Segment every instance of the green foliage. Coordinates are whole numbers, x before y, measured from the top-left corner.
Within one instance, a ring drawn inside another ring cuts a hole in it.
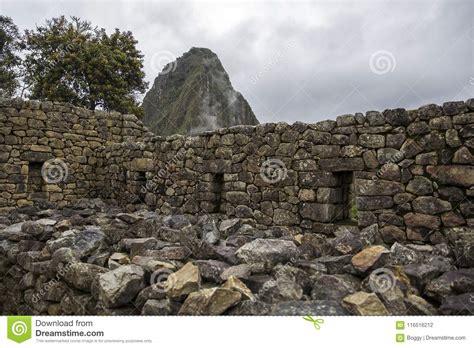
[[[351,202],[350,217],[351,221],[356,222],[358,221],[358,211],[357,206],[354,198]]]
[[[29,88],[30,93],[29,98],[36,99],[68,102],[93,109],[99,107],[105,110],[113,110],[125,113],[134,113],[141,117],[143,112],[137,100],[140,94],[145,92],[148,84],[144,81],[143,62],[143,55],[136,48],[137,43],[131,32],[120,32],[117,28],[112,34],[108,35],[105,30],[94,27],[88,22],[72,16],[70,20],[62,16],[46,21],[46,26],[40,26],[33,30],[25,30],[25,41],[28,51],[25,58],[25,69],[27,73],[25,80]]]
[[[14,96],[19,86],[18,80],[20,73],[20,68],[21,60],[19,56],[19,53],[21,49],[21,37],[17,27],[13,22],[11,18],[0,15],[0,97],[4,97],[6,98]]]

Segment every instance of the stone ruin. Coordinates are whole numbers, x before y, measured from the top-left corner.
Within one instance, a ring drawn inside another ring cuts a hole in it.
[[[313,123],[281,123],[231,127],[197,135],[160,137],[152,135],[135,116],[82,109],[69,104],[18,100],[0,100],[0,312],[38,314],[304,314],[315,312],[322,314],[474,314],[474,100],[427,105],[415,110],[396,109],[339,116],[336,120]]]

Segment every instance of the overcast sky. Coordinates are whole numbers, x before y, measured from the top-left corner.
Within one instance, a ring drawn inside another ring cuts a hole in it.
[[[429,103],[439,103],[450,100],[465,100],[474,96],[474,0],[396,0],[334,1],[185,1],[53,0],[0,0],[0,13],[11,17],[21,30],[45,23],[45,19],[65,14],[78,16],[110,31],[116,28],[132,31],[145,58],[146,78],[151,84],[163,65],[181,55],[193,46],[209,48],[217,53],[227,71],[234,86],[249,102],[260,122],[286,121],[290,123],[297,121],[314,122],[343,114],[397,107],[413,108]]]

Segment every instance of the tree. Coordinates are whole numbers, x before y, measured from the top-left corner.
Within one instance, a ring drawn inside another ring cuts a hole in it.
[[[21,37],[17,27],[13,22],[11,18],[0,15],[0,97],[8,98],[14,96],[19,85],[18,77],[19,79],[21,61],[19,54],[21,47]]]
[[[109,36],[106,31],[92,26],[90,22],[83,21],[76,17],[72,17],[68,20],[63,16],[46,21],[46,26],[41,26],[32,31],[25,31],[25,40],[27,51],[25,59],[26,81],[29,86],[30,98],[69,102],[92,109],[99,107],[105,110],[114,110],[124,113],[134,113],[141,117],[142,112],[138,102],[139,95],[145,92],[148,85],[144,80],[143,63],[143,55],[136,48],[137,43],[131,32],[121,32],[117,29]]]

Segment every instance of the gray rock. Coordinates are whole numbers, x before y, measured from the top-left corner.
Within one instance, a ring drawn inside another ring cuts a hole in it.
[[[107,247],[106,236],[98,230],[94,229],[92,230],[85,230],[80,232],[74,237],[72,242],[71,249],[77,253],[81,258],[87,256],[97,253],[103,250]]]
[[[428,179],[424,177],[420,176],[415,176],[414,179],[409,182],[406,187],[406,191],[415,194],[419,196],[429,195],[433,193],[433,189],[432,182]]]
[[[271,239],[258,239],[246,244],[237,250],[237,257],[244,263],[252,264],[250,263],[270,262],[275,263],[288,261],[296,256],[297,252],[297,247],[292,241]]]
[[[423,196],[417,198],[413,200],[412,204],[415,212],[426,214],[437,214],[448,211],[452,210],[452,205],[448,202],[435,197],[429,196]]]
[[[429,281],[424,290],[424,294],[429,297],[441,303],[446,297],[455,295],[454,289],[457,284],[461,284],[470,280],[474,278],[474,269],[461,269],[447,272],[436,278]]]
[[[198,260],[194,262],[198,268],[202,278],[213,282],[219,284],[223,281],[220,275],[231,266],[226,263],[218,260]]]
[[[394,265],[402,265],[415,264],[422,260],[422,257],[416,251],[405,246],[397,242],[392,245],[391,250],[390,257],[390,262]]]
[[[273,305],[269,314],[279,316],[303,316],[314,313],[321,316],[327,316],[350,315],[342,306],[335,301],[289,301],[285,302],[279,303]]]
[[[343,267],[351,262],[352,255],[343,255],[341,256],[326,256],[315,259],[314,261],[325,266],[329,274],[336,274],[343,273]]]
[[[474,292],[472,293],[467,293],[459,295],[446,297],[442,303],[439,309],[440,313],[446,315],[474,315]]]
[[[410,264],[403,266],[403,270],[408,277],[410,278],[410,282],[419,289],[422,290],[427,283],[441,273],[441,272],[438,268],[429,264],[421,264]]]
[[[145,286],[144,277],[144,272],[141,267],[134,265],[127,265],[116,268],[117,269],[99,275],[98,280],[98,289],[99,299],[109,308],[115,308],[126,304],[135,298],[139,291]]]
[[[260,290],[258,294],[260,299],[266,302],[271,303],[281,302],[283,301],[300,300],[303,295],[303,290],[301,286],[294,282],[289,280],[278,279],[276,280],[270,280],[266,282]]]
[[[66,266],[66,272],[64,277],[66,282],[77,289],[85,291],[90,293],[92,284],[98,275],[108,272],[109,270],[103,267],[91,264],[76,262],[78,263],[73,263]]]
[[[246,300],[241,302],[235,307],[229,311],[229,315],[240,315],[245,316],[254,315],[259,316],[268,315],[271,310],[271,305],[261,301],[256,301]]]
[[[248,278],[251,274],[251,268],[249,265],[245,264],[239,264],[241,265],[231,266],[225,269],[220,275],[220,277],[222,281],[226,281],[228,278],[233,276],[242,280],[248,279]]]
[[[405,109],[399,108],[397,109],[389,110],[385,110],[383,113],[385,120],[390,124],[394,126],[406,126],[410,123],[410,119],[408,113]]]
[[[333,275],[319,274],[311,277],[312,285],[311,298],[314,300],[326,300],[324,301],[334,300],[338,302],[348,295],[354,293],[360,289],[360,281],[355,277],[348,275]]]
[[[143,315],[153,315],[157,316],[168,315],[176,314],[178,309],[177,303],[169,299],[155,300],[157,299],[149,299],[144,303],[141,313]]]

